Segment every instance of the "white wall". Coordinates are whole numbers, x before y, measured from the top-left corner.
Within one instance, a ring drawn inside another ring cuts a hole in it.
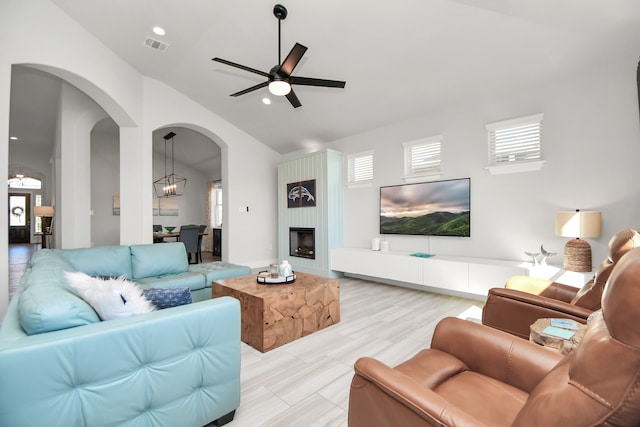
[[[54,235],[55,247],[68,248],[90,247],[91,241],[91,131],[96,124],[107,116],[103,109],[83,93],[71,85],[63,83],[60,100],[60,157],[56,159],[55,166],[58,171],[56,185],[57,190],[54,204],[56,211],[54,226]]]
[[[113,214],[113,196],[119,195],[119,177],[120,173],[119,162],[119,142],[117,138],[117,131],[107,131],[94,129],[91,134],[91,246],[118,245],[120,241],[120,217]]]
[[[121,197],[120,244],[150,243],[153,219],[151,205],[152,186],[151,135],[156,128],[179,124],[192,128],[210,137],[223,148],[223,180],[225,184],[225,228],[223,253],[228,261],[258,266],[276,258],[276,165],[281,156],[263,144],[169,87],[140,74],[47,0],[4,0],[0,5],[0,101],[0,158],[0,175],[8,175],[8,157],[10,74],[11,64],[28,64],[61,77],[85,93],[104,109],[120,127],[120,193]],[[8,278],[7,234],[0,235],[0,277]],[[4,317],[8,300],[8,280],[0,280],[0,317]],[[0,210],[7,208],[7,189],[2,187],[0,198]],[[0,216],[0,229],[7,230],[7,216]],[[240,206],[249,206],[251,211],[242,215],[237,213]],[[77,205],[65,208],[81,209]],[[62,168],[75,166],[62,164]],[[63,186],[58,191],[67,191]]]
[[[504,259],[528,260],[523,251],[534,251],[544,244],[546,250],[559,253],[550,263],[561,265],[564,245],[568,239],[554,236],[554,213],[559,210],[601,210],[603,217],[602,237],[588,240],[592,247],[594,268],[604,259],[609,238],[619,230],[629,227],[640,228],[640,168],[636,165],[640,155],[640,138],[636,75],[637,57],[631,57],[593,69],[585,69],[571,76],[522,88],[517,92],[499,94],[484,100],[473,100],[402,123],[378,129],[333,142],[330,146],[347,154],[374,149],[375,184],[370,189],[345,189],[345,247],[370,247],[371,237],[378,236],[379,186],[402,184],[403,166],[402,142],[442,134],[442,179],[471,177],[471,238],[386,236],[392,250],[418,250],[436,253]],[[487,154],[485,123],[543,112],[543,155],[547,162],[539,172],[492,176],[485,170]]]
[[[223,207],[223,259],[246,264],[252,267],[261,267],[277,259],[277,195],[276,191],[277,173],[276,166],[281,156],[271,149],[240,130],[163,83],[150,78],[144,78],[144,101],[145,105],[143,134],[151,138],[152,131],[163,126],[183,126],[199,132],[208,137],[221,147],[222,157]],[[147,229],[153,225],[149,222]]]

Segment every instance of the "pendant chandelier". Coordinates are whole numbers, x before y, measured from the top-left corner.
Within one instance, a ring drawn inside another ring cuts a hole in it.
[[[187,179],[174,173],[174,142],[173,138],[177,135],[173,132],[170,132],[163,137],[165,141],[164,156],[165,175],[161,178],[155,181],[154,182],[154,188],[157,198],[169,198],[183,195],[187,183]],[[167,155],[167,142],[170,140],[171,146],[171,174],[167,174],[167,164],[168,160]]]

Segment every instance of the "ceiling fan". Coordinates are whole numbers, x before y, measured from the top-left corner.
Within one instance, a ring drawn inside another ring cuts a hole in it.
[[[278,20],[278,64],[271,68],[269,72],[265,72],[216,57],[212,60],[266,77],[267,81],[230,95],[236,97],[268,86],[269,90],[273,95],[280,96],[285,96],[294,108],[300,107],[302,105],[293,90],[291,85],[299,85],[344,88],[346,83],[345,81],[340,81],[294,76],[291,75],[297,65],[308,48],[300,44],[296,43],[285,59],[281,62],[281,21],[285,19],[287,15],[287,9],[282,5],[276,4],[273,10],[273,14]]]

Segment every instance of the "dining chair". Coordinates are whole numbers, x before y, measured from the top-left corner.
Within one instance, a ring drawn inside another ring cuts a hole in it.
[[[158,232],[162,232],[163,227],[161,226],[163,225],[154,224],[153,227],[153,231],[154,233]],[[155,234],[153,238],[153,243],[163,243],[164,241],[164,239],[160,237],[156,237]]]
[[[195,261],[193,263],[198,264],[198,258],[199,226],[195,225],[184,225],[180,227],[179,237],[179,241],[184,243],[190,265],[191,263],[191,254],[194,254]]]
[[[199,260],[200,264],[201,263],[203,262],[202,257],[202,248],[203,234],[205,231],[207,227],[206,225],[199,225],[198,242],[198,252],[197,256]]]

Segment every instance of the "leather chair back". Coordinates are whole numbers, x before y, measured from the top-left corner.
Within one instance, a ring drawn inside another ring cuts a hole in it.
[[[640,257],[640,248],[635,248],[619,259],[609,278],[602,297],[602,315],[594,318],[578,347],[561,361],[531,392],[527,401],[513,424],[514,426],[575,425],[640,426],[640,327]]]
[[[572,300],[571,304],[595,311],[600,308],[602,294],[606,283],[616,263],[630,250],[634,248],[640,247],[640,233],[632,229],[626,229],[615,234],[610,240],[608,246],[608,256],[600,265],[596,271],[594,277],[580,289]]]

